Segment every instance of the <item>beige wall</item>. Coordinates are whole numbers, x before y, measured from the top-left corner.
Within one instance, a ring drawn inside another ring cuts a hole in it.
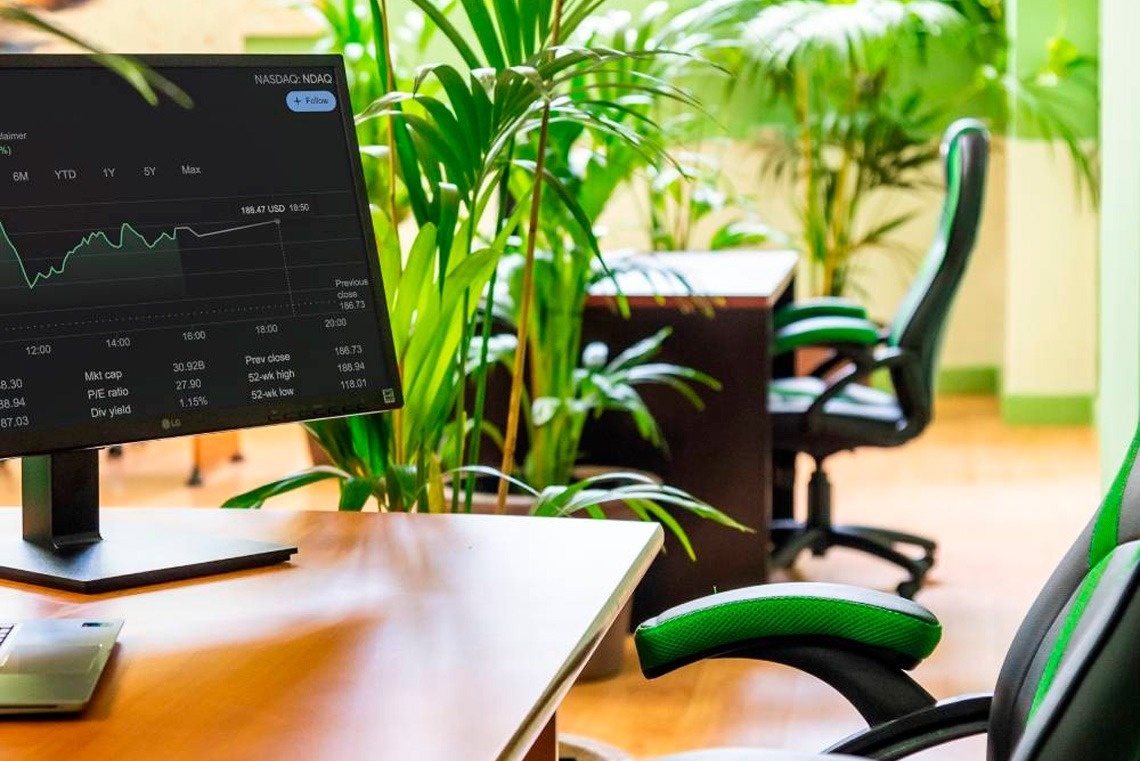
[[[943,349],[943,367],[998,367],[1003,361],[1006,277],[1005,170],[1006,154],[1002,140],[995,147],[980,239],[961,291],[957,299]],[[940,191],[930,190],[916,200],[914,192],[885,193],[871,213],[918,210],[922,213],[895,235],[900,245],[910,252],[909,260],[885,251],[870,251],[861,257],[858,281],[871,314],[882,321],[888,321],[910,282],[916,266],[932,240],[942,199]],[[797,226],[788,187],[769,181],[760,181],[763,151],[751,145],[735,142],[704,149],[718,156],[733,189],[756,197],[758,210],[763,221],[790,232]],[[602,219],[605,246],[615,248],[640,248],[648,244],[644,228],[645,211],[642,200],[627,192]],[[708,220],[698,231],[696,241],[707,241],[712,228],[725,219]],[[941,168],[932,168],[932,179],[940,180]],[[799,279],[806,289],[807,277]]]
[[[165,52],[169,53],[240,52],[244,49],[245,37],[252,34],[311,34],[316,26],[300,12],[277,0],[95,0],[49,15],[53,21],[109,50],[128,52]],[[63,49],[59,43],[51,43],[51,49]]]
[[[1040,141],[1013,140],[1009,142],[1009,164],[1016,169],[1008,179],[1007,236],[1010,280],[1006,305],[1007,337],[1004,366],[1004,394],[1008,396],[1094,396],[1097,385],[1097,216],[1089,201],[1078,196],[1071,162],[1066,154]]]
[[[1004,396],[1060,396],[1091,397],[1097,390],[1097,216],[1088,199],[1079,197],[1068,154],[1043,142],[995,138],[986,201],[978,245],[952,315],[943,350],[942,368],[1000,367]],[[796,229],[787,187],[759,181],[762,153],[754,147],[735,142],[717,150],[733,187],[756,196],[762,219],[783,229]],[[910,281],[915,263],[902,263],[896,255],[873,250],[863,256],[859,281],[872,316],[888,320]],[[919,207],[923,212],[897,234],[898,242],[918,256],[926,250],[934,232],[941,201],[941,192],[931,191],[916,202],[914,192],[885,194],[877,203],[891,212]],[[626,197],[603,219],[606,246],[644,247],[643,212],[637,200]],[[707,239],[709,223],[698,239]]]
[[[1140,221],[1140,103],[1140,68],[1136,64],[1135,30],[1140,28],[1140,5],[1134,0],[1101,0],[1102,145],[1103,165],[1101,246],[1100,381],[1097,416],[1101,444],[1103,481],[1106,487],[1117,471],[1136,429],[1140,400]]]

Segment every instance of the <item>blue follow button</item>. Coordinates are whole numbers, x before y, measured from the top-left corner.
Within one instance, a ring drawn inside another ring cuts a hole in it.
[[[287,94],[286,101],[288,108],[295,112],[330,112],[336,108],[336,98],[332,92],[324,90],[313,90],[311,91],[292,91]]]

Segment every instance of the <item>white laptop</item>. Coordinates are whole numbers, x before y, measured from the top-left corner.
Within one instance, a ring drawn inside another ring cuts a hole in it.
[[[66,619],[36,619],[0,625],[0,714],[19,714],[73,712],[82,710],[90,699],[123,625],[122,620]]]

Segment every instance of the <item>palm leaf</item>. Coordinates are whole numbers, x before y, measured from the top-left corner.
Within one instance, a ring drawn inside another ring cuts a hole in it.
[[[422,187],[413,145],[406,126],[393,118],[389,125],[397,157],[412,210],[417,221],[421,226],[429,221],[428,201]],[[389,70],[388,53],[391,42],[384,36],[384,31],[387,27],[387,21],[382,11],[378,0],[369,0],[373,32],[374,55],[377,68],[377,75],[385,90],[389,89],[388,84],[395,81],[395,72]],[[397,112],[402,109],[397,101],[391,108]],[[391,223],[396,224],[399,220],[393,219]]]
[[[0,6],[0,21],[7,21],[41,31],[76,45],[89,53],[92,59],[116,73],[126,81],[150,104],[157,105],[160,94],[185,108],[193,107],[192,98],[171,81],[137,61],[124,56],[108,53],[88,42],[42,19],[32,12],[8,2],[2,2]]]
[[[504,69],[507,65],[507,58],[500,43],[497,32],[490,13],[484,0],[461,0],[461,4],[473,31],[480,44],[486,63],[496,69]]]
[[[542,180],[555,194],[576,223],[577,229],[589,245],[590,250],[601,259],[601,250],[591,220],[581,207],[576,197],[570,193],[560,179],[550,171],[544,168]],[[536,163],[530,160],[516,159],[512,163],[533,175],[536,170]]]
[[[672,328],[666,327],[659,330],[653,335],[639,341],[623,351],[608,364],[606,368],[610,373],[630,368],[655,356],[659,353],[664,342],[672,333]]]
[[[447,16],[436,4],[434,0],[410,0],[417,7],[446,38],[468,67],[475,69],[482,65],[480,60],[463,35]]]
[[[344,511],[361,511],[373,493],[373,487],[370,481],[362,478],[351,478],[341,484],[340,499],[337,510]]]
[[[317,482],[330,479],[347,480],[352,478],[349,474],[342,470],[328,466],[317,466],[256,488],[228,499],[222,504],[222,508],[260,508],[269,498],[310,485]]]

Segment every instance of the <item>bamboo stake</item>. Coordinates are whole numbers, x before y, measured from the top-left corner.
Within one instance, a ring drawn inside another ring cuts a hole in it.
[[[548,101],[543,108],[538,144],[534,183],[528,227],[522,288],[522,297],[517,335],[517,343],[512,371],[512,380],[509,399],[508,414],[500,469],[502,474],[498,484],[496,514],[505,513],[509,483],[506,477],[512,474],[520,420],[522,386],[525,381],[525,363],[534,286],[534,261],[549,127],[550,105]],[[551,47],[559,44],[562,9],[562,0],[554,0],[551,36]]]

